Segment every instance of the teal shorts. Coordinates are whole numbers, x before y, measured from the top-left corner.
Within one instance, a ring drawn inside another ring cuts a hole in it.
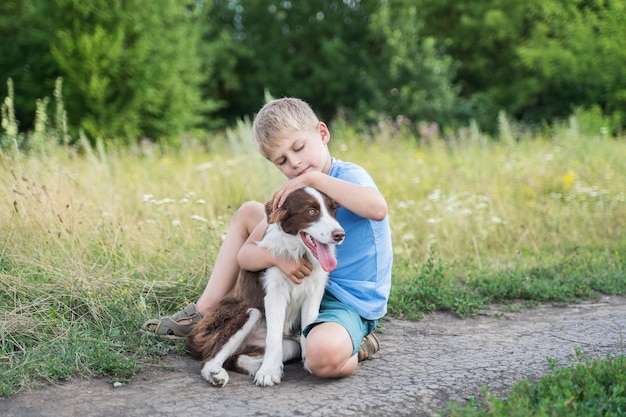
[[[353,348],[353,355],[358,352],[362,338],[373,331],[376,326],[376,320],[367,320],[362,318],[353,307],[347,305],[338,300],[335,296],[326,291],[322,300],[320,307],[320,312],[317,319],[302,330],[305,338],[311,329],[318,324],[328,322],[332,322],[337,323],[344,327],[349,333],[352,340]]]

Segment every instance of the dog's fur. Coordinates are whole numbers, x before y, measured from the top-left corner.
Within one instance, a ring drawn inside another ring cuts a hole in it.
[[[269,225],[262,240],[256,244],[269,250],[275,257],[297,259],[306,256],[313,265],[311,274],[298,285],[290,281],[276,266],[260,272],[241,271],[233,290],[194,327],[186,339],[186,346],[193,357],[202,360],[201,376],[214,385],[223,387],[230,377],[224,368],[255,376],[255,383],[260,386],[269,386],[281,383],[283,363],[299,356],[305,361],[304,337],[300,336],[299,342],[294,341],[298,331],[316,319],[329,272],[335,268],[334,246],[342,242],[345,234],[335,217],[338,204],[314,188],[308,187],[291,192],[281,208],[273,209],[270,201],[265,206]]]

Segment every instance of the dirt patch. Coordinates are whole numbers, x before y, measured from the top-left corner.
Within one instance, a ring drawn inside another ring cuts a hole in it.
[[[439,313],[429,315],[418,321],[392,320],[384,322],[385,332],[379,336],[382,350],[372,359],[361,364],[352,377],[336,380],[323,380],[308,374],[296,363],[286,365],[282,385],[259,389],[248,376],[232,374],[228,385],[221,389],[212,387],[200,378],[198,363],[189,358],[171,355],[164,358],[162,366],[151,367],[137,374],[132,382],[115,388],[105,379],[77,379],[66,383],[46,387],[0,400],[0,414],[6,417],[69,416],[116,417],[199,416],[433,416],[443,409],[449,401],[462,402],[471,396],[478,396],[482,387],[488,387],[491,392],[503,395],[518,381],[524,379],[535,380],[549,372],[548,357],[554,359],[559,366],[567,366],[577,348],[592,357],[624,353],[626,329],[626,298],[616,296],[564,307],[543,306],[519,313],[501,312],[494,306],[490,315],[462,320],[451,314]]]

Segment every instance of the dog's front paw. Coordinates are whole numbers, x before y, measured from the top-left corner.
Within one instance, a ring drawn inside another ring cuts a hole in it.
[[[268,369],[269,367],[262,366],[256,374],[255,377],[255,385],[264,387],[267,386],[271,386],[280,384],[282,377],[282,367],[272,369]]]
[[[201,373],[202,377],[213,385],[217,387],[223,387],[227,384],[229,380],[229,376],[227,372],[224,368],[220,367],[212,367],[209,362],[202,367]]]

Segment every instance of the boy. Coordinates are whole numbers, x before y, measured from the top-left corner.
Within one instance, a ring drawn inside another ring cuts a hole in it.
[[[258,113],[253,124],[253,140],[259,152],[271,162],[289,179],[274,195],[272,205],[280,207],[289,193],[304,186],[313,186],[341,204],[336,217],[347,234],[343,244],[337,247],[337,268],[331,272],[318,319],[304,330],[307,355],[305,359],[308,370],[320,377],[336,378],[350,375],[356,368],[359,360],[366,359],[379,349],[378,341],[372,332],[377,322],[386,312],[391,283],[392,249],[386,202],[368,173],[357,165],[340,161],[331,157],[328,146],[331,137],[328,127],[318,119],[307,103],[294,97],[270,101]],[[224,297],[234,285],[239,269],[255,271],[276,266],[295,283],[299,283],[310,274],[311,264],[306,258],[296,261],[277,259],[255,243],[261,239],[267,227],[263,203],[247,202],[234,215],[207,285],[197,302],[170,317],[150,320],[142,325],[142,330],[166,337],[184,337],[198,320]]]

